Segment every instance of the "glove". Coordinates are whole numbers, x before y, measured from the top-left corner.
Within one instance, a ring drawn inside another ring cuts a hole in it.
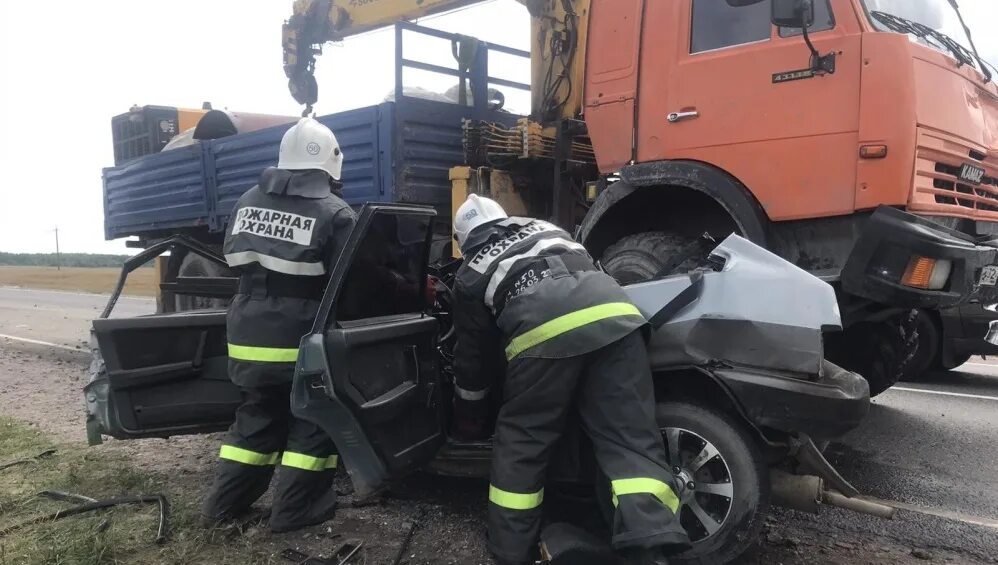
[[[488,422],[488,400],[472,401],[467,401],[455,396],[453,408],[454,420],[452,436],[459,441],[475,441],[484,440],[489,437]]]

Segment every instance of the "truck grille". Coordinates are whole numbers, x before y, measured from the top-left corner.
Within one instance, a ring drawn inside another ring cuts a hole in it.
[[[920,130],[918,136],[918,145],[915,170],[915,184],[910,208],[914,211],[930,211],[981,219],[998,220],[998,155],[991,158],[984,152],[962,141],[934,131]],[[978,186],[960,179],[960,173],[963,165],[968,163],[983,168],[986,174]]]

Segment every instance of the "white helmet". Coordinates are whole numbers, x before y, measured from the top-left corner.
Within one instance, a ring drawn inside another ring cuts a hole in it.
[[[508,217],[507,213],[498,203],[491,199],[471,194],[463,204],[458,208],[454,220],[454,233],[459,246],[463,247],[470,233],[477,227]]]
[[[343,155],[335,136],[329,128],[312,118],[305,117],[287,131],[282,140],[280,150],[278,168],[288,170],[322,170],[329,174],[334,180],[340,180],[343,160]]]

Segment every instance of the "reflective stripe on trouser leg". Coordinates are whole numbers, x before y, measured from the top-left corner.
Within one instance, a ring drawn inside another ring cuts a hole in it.
[[[580,375],[583,369],[581,358],[551,359],[519,358],[509,364],[503,390],[504,400],[496,425],[488,509],[488,548],[501,559],[516,563],[526,562],[534,558],[541,526],[544,481],[547,474],[548,461],[553,448],[562,435]]]
[[[675,517],[679,502],[671,486],[674,479],[666,458],[662,436],[655,418],[655,392],[642,334],[638,331],[586,356],[586,375],[579,398],[579,412],[584,429],[591,439],[599,467],[609,480],[604,493],[613,495],[612,543],[615,548],[648,547],[688,543],[688,536]]]
[[[489,501],[494,504],[505,509],[514,510],[531,510],[542,505],[544,494],[544,488],[534,493],[516,493],[510,492],[500,489],[494,485],[490,485],[489,497]]]
[[[338,460],[332,440],[321,428],[307,421],[292,418],[289,423],[287,446],[282,459],[277,483],[274,490],[274,500],[270,521],[271,530],[287,531],[320,523],[332,517],[336,507],[336,492],[332,485]]]
[[[245,511],[266,492],[286,441],[289,406],[290,385],[243,388],[243,403],[236,412],[235,420],[224,443],[219,452],[219,462],[214,482],[205,499],[202,511],[205,517],[215,520],[237,515]]]
[[[619,496],[642,494],[654,496],[674,513],[678,510],[680,502],[670,485],[656,479],[648,478],[631,478],[629,479],[617,479],[611,481],[612,500],[614,507],[619,507]]]
[[[316,457],[296,452],[286,451],[281,459],[281,465],[285,467],[292,467],[304,470],[313,471],[321,471],[329,469],[336,469],[338,462],[338,455],[333,455],[326,457]]]
[[[240,463],[247,465],[262,466],[271,466],[276,465],[280,456],[279,452],[266,453],[262,453],[249,450],[230,445],[223,445],[220,450],[219,458]]]

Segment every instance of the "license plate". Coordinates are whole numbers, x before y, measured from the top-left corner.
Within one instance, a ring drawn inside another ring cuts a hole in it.
[[[991,265],[983,267],[980,278],[980,285],[985,286],[995,286],[998,281],[998,266]]]

